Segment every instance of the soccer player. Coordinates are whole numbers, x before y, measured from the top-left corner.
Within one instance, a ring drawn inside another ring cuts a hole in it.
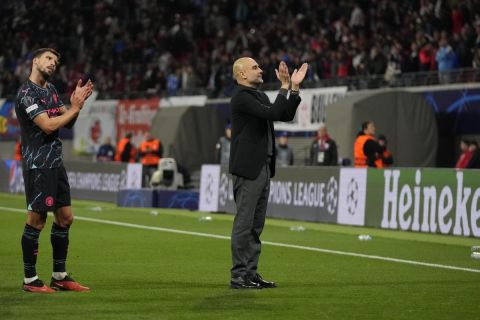
[[[85,291],[90,289],[74,281],[66,272],[66,263],[69,240],[69,229],[73,221],[73,215],[71,207],[70,190],[68,179],[62,160],[62,144],[58,137],[58,130],[63,127],[71,128],[84,104],[85,100],[90,96],[93,90],[93,83],[89,80],[84,86],[79,79],[75,90],[70,97],[71,106],[68,110],[58,96],[56,89],[48,80],[53,74],[58,66],[60,55],[57,51],[51,48],[42,48],[34,52],[31,73],[28,80],[20,88],[17,95],[15,110],[21,127],[22,145],[22,160],[27,208],[27,219],[21,242],[23,255],[25,277],[23,283],[23,290],[29,292],[52,293],[56,290]],[[51,231],[51,242],[53,249],[53,271],[50,287],[46,286],[39,278],[36,271],[36,263],[38,251],[38,241],[40,233],[46,223],[48,210],[54,212],[54,220]]]

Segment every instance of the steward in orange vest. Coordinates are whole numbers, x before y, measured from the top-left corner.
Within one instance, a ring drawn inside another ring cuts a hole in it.
[[[159,161],[163,155],[163,147],[160,141],[156,139],[148,132],[145,135],[145,140],[141,143],[139,153],[140,157],[140,161],[144,166],[153,167],[157,168]]]
[[[21,144],[20,139],[18,139],[15,144],[15,151],[14,160],[20,161],[21,159],[22,161],[22,157]]]
[[[383,151],[381,147],[378,143],[374,137],[375,131],[375,127],[372,121],[367,121],[362,124],[362,130],[358,133],[357,138],[354,145],[354,166],[360,168],[370,167],[383,168],[383,164],[382,160],[380,156]]]
[[[132,133],[127,133],[124,138],[121,139],[117,144],[116,152],[115,157],[115,161],[127,162],[134,163],[136,159],[136,150],[133,144],[131,143]]]

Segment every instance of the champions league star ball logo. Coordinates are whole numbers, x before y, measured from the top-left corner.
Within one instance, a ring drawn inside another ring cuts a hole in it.
[[[334,177],[332,176],[329,180],[328,184],[327,185],[327,194],[326,198],[327,210],[329,214],[333,215],[337,206],[338,184]]]
[[[213,194],[213,178],[211,174],[210,173],[207,175],[206,182],[206,186],[204,190],[204,191],[206,195],[205,199],[208,204],[209,204],[212,202]]]
[[[228,199],[229,185],[229,180],[228,175],[222,173],[220,181],[219,196],[219,203],[223,206],[225,206]]]
[[[353,177],[348,184],[347,199],[347,212],[352,216],[354,216],[356,212],[358,203],[358,199],[359,187],[358,183]]]

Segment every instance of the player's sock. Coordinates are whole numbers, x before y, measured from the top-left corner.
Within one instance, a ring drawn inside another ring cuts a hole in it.
[[[53,252],[53,273],[62,273],[66,271],[66,263],[67,255],[69,240],[69,227],[63,228],[53,223],[51,231],[51,241]]]
[[[41,229],[39,230],[27,224],[26,223],[23,234],[21,242],[23,255],[24,269],[25,278],[32,278],[37,275],[36,268],[36,263],[38,251],[39,246],[38,241]]]
[[[33,276],[35,277],[25,278],[24,279],[24,284],[29,284],[33,282],[38,279],[40,278],[37,276]]]
[[[53,272],[52,274],[52,278],[56,280],[61,280],[65,279],[66,275],[67,277],[67,272]]]

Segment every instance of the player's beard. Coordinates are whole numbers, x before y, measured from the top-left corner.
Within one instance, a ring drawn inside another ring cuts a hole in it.
[[[41,74],[44,79],[45,80],[49,80],[53,74],[53,71],[50,75],[47,71],[41,70],[39,68],[39,73]]]

